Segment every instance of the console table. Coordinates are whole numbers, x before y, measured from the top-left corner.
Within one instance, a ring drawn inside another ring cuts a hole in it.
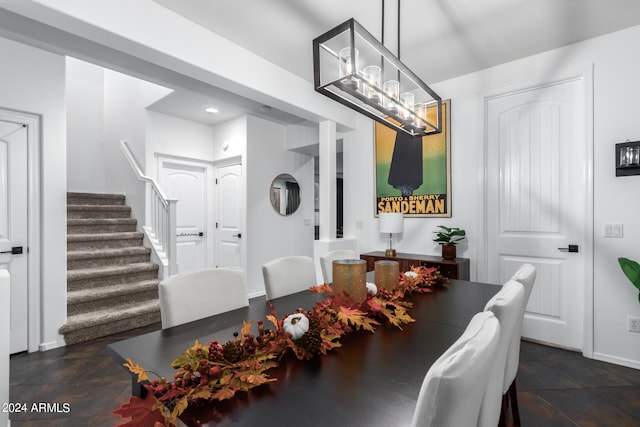
[[[367,261],[367,271],[374,271],[374,262],[380,260],[393,260],[399,262],[399,268],[401,272],[407,271],[413,266],[437,267],[442,275],[451,279],[470,280],[470,263],[469,259],[465,258],[446,259],[436,256],[401,253],[397,253],[395,257],[386,256],[384,251],[377,251],[361,254],[360,258]]]

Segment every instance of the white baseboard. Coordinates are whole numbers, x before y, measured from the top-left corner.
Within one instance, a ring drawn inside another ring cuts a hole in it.
[[[66,343],[63,341],[51,341],[53,342],[42,343],[39,345],[38,350],[41,351],[46,351],[51,350],[57,348],[66,346]]]
[[[248,294],[248,298],[250,299],[264,296],[266,295],[265,291],[259,291],[257,292],[253,292],[255,293]]]
[[[602,361],[614,364],[636,369],[640,369],[640,361],[636,360],[628,359],[610,355],[602,353],[594,352],[592,357],[596,360]]]

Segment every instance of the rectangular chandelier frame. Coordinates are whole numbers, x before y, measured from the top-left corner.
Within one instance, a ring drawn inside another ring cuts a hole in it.
[[[442,132],[442,119],[441,115],[442,99],[426,84],[353,18],[351,18],[313,40],[314,87],[316,91],[395,130],[407,133],[413,136],[423,136]]]

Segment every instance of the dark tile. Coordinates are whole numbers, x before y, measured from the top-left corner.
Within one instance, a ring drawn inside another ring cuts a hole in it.
[[[522,427],[575,427],[575,424],[566,416],[552,407],[551,405],[534,392],[522,392],[518,391],[518,399],[520,418]],[[511,418],[511,409],[509,409],[509,414]],[[509,419],[512,423],[512,418]]]
[[[522,340],[521,343],[520,356],[520,360],[550,360],[569,359],[573,359],[582,357],[581,353],[557,348],[536,343],[524,340]]]
[[[576,389],[581,386],[574,380],[563,373],[561,369],[546,361],[535,361],[523,362],[521,361],[516,379],[517,390],[522,391],[554,389]]]
[[[634,385],[635,386],[615,387],[608,387],[588,389],[593,393],[602,399],[614,405],[638,420],[640,420],[640,386]]]
[[[583,427],[637,427],[640,421],[587,389],[573,389],[571,390],[555,390],[539,391],[535,393],[555,409],[569,418],[577,425]]]
[[[622,386],[632,385],[633,383],[627,380],[624,376],[618,375],[619,371],[611,370],[607,363],[593,360],[582,357],[570,360],[560,360],[546,361],[542,362],[551,369],[553,369],[568,377],[582,387],[599,387]]]

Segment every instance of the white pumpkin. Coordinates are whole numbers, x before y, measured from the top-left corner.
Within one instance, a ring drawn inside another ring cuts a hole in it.
[[[413,271],[408,271],[404,273],[406,277],[407,276],[412,278],[416,278],[417,277],[417,273]]]
[[[284,331],[290,334],[294,340],[301,338],[309,329],[309,320],[304,314],[300,313],[296,313],[286,317],[283,321],[283,327]]]
[[[366,282],[366,285],[367,293],[371,295],[371,296],[375,296],[377,293],[377,287],[374,283],[368,282]]]

